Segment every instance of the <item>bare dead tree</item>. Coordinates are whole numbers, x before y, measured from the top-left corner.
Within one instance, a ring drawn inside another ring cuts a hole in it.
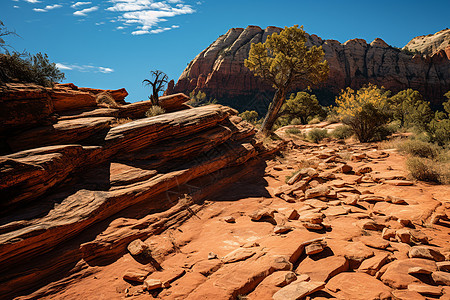
[[[8,52],[8,48],[12,47],[8,45],[3,38],[5,36],[12,35],[16,35],[17,37],[17,34],[13,31],[8,30],[7,28],[1,20],[0,21],[0,47],[3,51]]]
[[[151,76],[151,80],[147,79],[143,79],[143,84],[152,86],[152,93],[149,97],[153,105],[159,105],[159,93],[165,89],[165,85],[167,84],[168,80],[168,76],[163,72],[159,70],[155,70],[155,71],[151,70],[153,71],[150,71]]]

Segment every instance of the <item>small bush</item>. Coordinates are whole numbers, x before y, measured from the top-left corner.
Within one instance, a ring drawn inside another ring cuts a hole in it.
[[[163,114],[165,113],[165,111],[162,107],[158,106],[152,106],[145,114],[147,117],[151,117]]]
[[[290,128],[287,128],[285,131],[285,133],[290,134],[296,134],[296,135],[301,133],[301,132],[298,128],[294,127]]]
[[[313,141],[311,142],[317,143],[324,139],[324,138],[328,137],[328,133],[326,129],[322,129],[314,128],[307,133],[307,136],[308,140]]]
[[[440,183],[439,174],[433,167],[434,164],[431,160],[422,158],[414,157],[410,157],[406,162],[408,170],[415,179],[423,181],[431,182]]]
[[[114,99],[110,94],[106,92],[103,92],[96,95],[96,101],[99,106],[101,106],[109,108],[118,108],[119,106]]]
[[[301,120],[299,118],[295,118],[291,120],[290,125],[302,125]]]
[[[252,124],[255,124],[258,120],[258,113],[255,111],[254,110],[250,111],[247,110],[240,114],[239,115],[242,119]]]
[[[352,136],[354,133],[351,127],[347,125],[342,125],[337,127],[332,131],[331,135],[335,138],[340,139],[346,139]]]
[[[320,123],[321,121],[319,117],[315,117],[313,118],[307,122],[309,123],[307,124],[311,124],[311,125]]]
[[[5,82],[35,83],[44,86],[50,86],[55,82],[59,82],[65,78],[64,74],[57,68],[55,63],[51,63],[48,58],[47,54],[37,53],[35,56],[28,53],[16,53],[18,52],[8,53],[0,54],[0,82]]]
[[[425,142],[418,140],[407,140],[403,142],[398,144],[398,149],[411,155],[424,158],[429,158],[431,159],[436,158],[440,151],[439,147],[437,145]]]

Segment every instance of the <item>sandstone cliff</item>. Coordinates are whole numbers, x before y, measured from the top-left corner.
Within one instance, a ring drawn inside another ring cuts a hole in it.
[[[9,84],[2,87],[0,99],[0,122],[4,156],[0,156],[0,298],[4,299],[27,293],[54,280],[68,276],[80,261],[95,265],[123,254],[128,243],[134,239],[149,236],[191,216],[190,203],[176,206],[178,200],[188,194],[195,200],[201,200],[208,193],[228,182],[241,170],[240,166],[253,160],[265,149],[255,139],[255,129],[236,115],[236,110],[219,105],[192,108],[184,104],[188,99],[183,93],[160,98],[161,106],[172,112],[150,118],[143,117],[150,105],[150,101],[125,104],[126,90],[107,91],[79,88],[74,85],[60,85],[51,90],[33,85]],[[147,220],[147,226],[125,228],[122,223],[119,236],[114,229],[112,236],[107,234],[110,222],[121,217],[133,218],[155,212],[161,213],[155,219]],[[114,99],[109,108],[97,103],[96,95],[106,93]]]
[[[447,57],[450,57],[450,29],[444,29],[434,34],[430,34],[425,36],[419,36],[412,39],[404,48],[413,51],[417,51],[422,54],[431,56],[436,53],[442,50],[446,51]]]
[[[446,54],[442,47],[448,40],[448,30],[437,34],[434,39],[425,42],[433,52],[431,56],[413,55],[399,49],[390,46],[382,40],[377,38],[369,44],[363,39],[352,39],[343,44],[335,40],[324,40],[315,35],[308,35],[308,45],[322,46],[330,68],[329,79],[313,88],[318,92],[319,99],[329,103],[340,90],[348,86],[358,88],[369,82],[382,86],[395,92],[408,88],[419,90],[427,99],[436,104],[442,101],[444,93],[450,89],[450,53]],[[220,37],[193,59],[181,75],[177,83],[169,85],[168,94],[180,92],[187,93],[201,91],[205,92],[212,98],[218,98],[220,102],[241,109],[256,109],[262,111],[272,98],[273,88],[268,84],[252,74],[244,65],[244,61],[248,56],[251,43],[264,42],[269,35],[282,29],[275,27],[268,27],[264,30],[256,26],[249,26],[245,28],[233,28]]]

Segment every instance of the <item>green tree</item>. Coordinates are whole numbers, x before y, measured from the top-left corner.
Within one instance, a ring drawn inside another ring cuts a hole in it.
[[[443,103],[444,111],[437,111],[434,117],[428,125],[427,127],[427,131],[431,141],[439,144],[440,145],[444,145],[450,143],[450,91],[445,94],[448,100]]]
[[[168,81],[168,76],[163,72],[159,70],[154,70],[156,71],[150,71],[150,72],[152,79],[145,79],[143,80],[143,84],[151,86],[152,90],[152,94],[149,97],[149,98],[154,106],[158,106],[159,104],[159,93],[163,91]]]
[[[389,111],[388,100],[389,92],[370,83],[368,86],[362,88],[357,91],[355,91],[350,88],[343,90],[336,100],[337,105],[336,110],[343,123],[351,127],[360,141],[365,142],[371,141],[375,137],[383,130],[384,125],[386,125],[389,119],[388,109]]]
[[[242,113],[238,115],[244,120],[250,123],[255,124],[258,120],[258,113],[256,111],[252,110],[252,111],[247,110]]]
[[[399,120],[402,127],[406,125],[407,126],[415,125],[422,129],[425,129],[426,125],[430,122],[433,117],[433,113],[429,105],[429,102],[423,100],[422,95],[417,91],[410,89],[400,91],[400,92],[390,98],[389,97],[389,102],[391,111],[394,120]]]
[[[319,103],[315,95],[312,95],[306,92],[299,92],[296,94],[291,94],[290,96],[282,106],[280,115],[288,118],[288,124],[293,120],[291,119],[297,118],[301,120],[301,124],[307,124],[308,118],[316,116],[325,117],[326,113],[322,106]]]
[[[244,62],[245,66],[253,72],[255,76],[259,76],[270,82],[276,90],[274,97],[262,124],[262,130],[265,134],[269,133],[278,117],[279,112],[283,104],[290,89],[296,84],[300,82],[311,84],[315,84],[326,79],[329,69],[327,62],[323,60],[324,53],[321,47],[314,46],[309,49],[306,45],[306,35],[302,25],[299,29],[297,24],[292,27],[286,27],[279,34],[275,33],[269,36],[265,43],[252,44],[250,50],[248,59]]]

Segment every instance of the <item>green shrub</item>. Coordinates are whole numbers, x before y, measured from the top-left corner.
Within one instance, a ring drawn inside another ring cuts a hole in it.
[[[150,109],[144,114],[148,117],[151,117],[163,114],[165,113],[165,111],[162,107],[158,106],[151,106]]]
[[[258,113],[255,111],[254,110],[250,111],[247,110],[242,113],[238,115],[244,120],[250,123],[255,124],[258,120]]]
[[[300,125],[302,124],[300,119],[298,118],[293,118],[290,123],[290,125]]]
[[[326,129],[324,129],[314,128],[307,133],[307,139],[311,141],[312,142],[317,143],[324,139],[324,138],[328,137],[328,133]]]
[[[301,132],[298,128],[294,127],[290,128],[287,128],[285,131],[285,133],[290,134],[296,134],[296,135],[301,133]]]
[[[439,173],[433,168],[434,164],[431,160],[423,158],[415,157],[409,157],[406,163],[408,170],[415,179],[423,181],[431,182],[440,183]]]
[[[315,125],[313,124],[317,124],[321,122],[321,119],[319,117],[315,117],[311,119],[308,121],[308,124]]]
[[[440,149],[437,145],[425,142],[418,140],[407,140],[403,142],[398,144],[398,146],[397,146],[399,150],[414,156],[425,158],[429,158],[431,159],[436,158],[440,151]]]
[[[5,83],[10,82],[33,83],[44,86],[50,86],[55,82],[59,82],[65,78],[64,74],[57,68],[55,63],[51,63],[48,58],[47,54],[37,53],[35,56],[28,53],[19,53],[15,52],[11,53],[8,52],[4,54],[0,54],[0,81]]]
[[[345,139],[351,137],[354,133],[351,127],[347,125],[343,125],[336,127],[331,133],[331,134],[334,138],[341,139]]]

